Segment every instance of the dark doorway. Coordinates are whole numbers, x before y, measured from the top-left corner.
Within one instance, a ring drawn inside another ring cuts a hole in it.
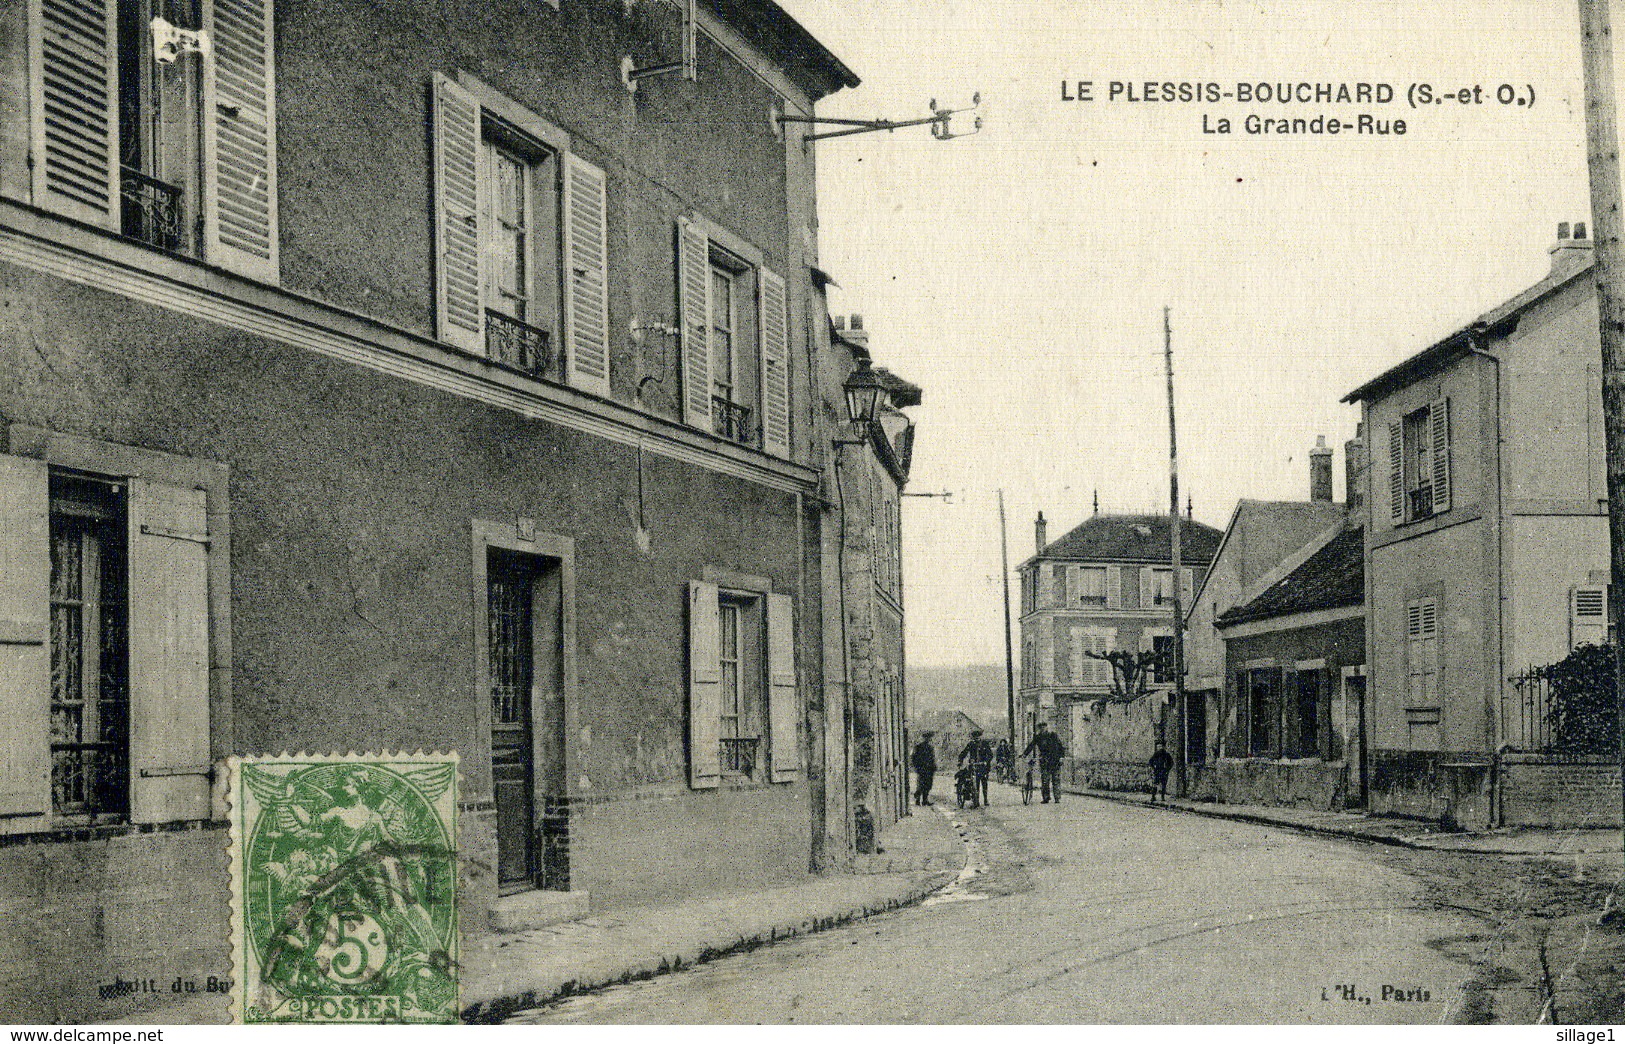
[[[560,563],[557,559],[491,548],[487,563],[488,613],[488,665],[490,682],[492,779],[496,813],[498,880],[503,894],[537,888],[569,889],[568,808],[565,792],[562,647],[563,611]]]
[[[1187,763],[1192,765],[1205,763],[1206,753],[1208,694],[1204,692],[1186,693],[1187,715],[1186,725],[1187,733]]]

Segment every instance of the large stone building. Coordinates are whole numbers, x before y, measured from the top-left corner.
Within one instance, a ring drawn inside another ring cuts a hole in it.
[[[1509,789],[1523,787],[1524,766],[1496,763],[1499,749],[1529,747],[1512,678],[1524,667],[1557,662],[1576,644],[1605,638],[1608,543],[1597,305],[1584,226],[1560,226],[1548,274],[1529,289],[1355,389],[1345,401],[1360,403],[1372,446],[1371,493],[1364,523],[1371,807],[1474,825],[1509,819],[1502,800]],[[1582,818],[1599,826],[1619,819],[1617,774],[1612,785],[1591,788],[1614,796]]]
[[[1021,579],[1021,671],[1016,724],[1018,748],[1025,745],[1038,721],[1050,724],[1075,760],[1077,783],[1098,786],[1137,786],[1163,727],[1173,676],[1174,596],[1170,516],[1096,514],[1054,542],[1047,541],[1047,524],[1041,512],[1035,523],[1035,554],[1018,567]],[[1223,535],[1213,527],[1187,519],[1182,526],[1180,581],[1183,605],[1189,605]],[[1118,651],[1159,653],[1146,696],[1118,692],[1111,664],[1092,655]],[[1192,736],[1205,735],[1204,704],[1192,703],[1189,729]]]
[[[704,1],[688,27],[679,5],[559,0],[452,7],[409,3],[201,0],[194,20],[155,0],[26,0],[0,10],[0,734],[0,1011],[33,1022],[129,1011],[94,990],[137,967],[159,980],[227,975],[221,758],[284,751],[457,750],[461,755],[462,924],[471,937],[590,910],[788,882],[843,861],[852,839],[843,653],[832,608],[838,509],[826,492],[851,352],[831,346],[816,253],[813,149],[775,115],[800,115],[857,78],[771,0]],[[209,41],[168,49],[159,14]],[[623,67],[669,70],[630,80]]]

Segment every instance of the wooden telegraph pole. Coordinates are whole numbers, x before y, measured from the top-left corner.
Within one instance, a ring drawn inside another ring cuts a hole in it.
[[[1594,276],[1597,288],[1609,522],[1610,567],[1609,610],[1613,621],[1625,621],[1625,357],[1621,356],[1625,333],[1621,307],[1625,294],[1625,259],[1621,255],[1622,232],[1621,187],[1610,0],[1580,0],[1588,163],[1594,239]],[[1615,641],[1615,673],[1622,773],[1625,778],[1625,657],[1620,653],[1625,644]],[[1622,816],[1625,812],[1625,784],[1621,787]]]
[[[998,498],[1000,525],[1005,638],[1005,665],[1007,696],[1007,739],[1011,747],[1015,749],[1016,739],[1015,686],[1014,679],[1009,575],[1010,571],[1008,560],[1007,531],[1003,490],[998,489]]]
[[[1170,440],[1171,583],[1174,638],[1174,661],[1173,666],[1174,694],[1177,710],[1177,751],[1174,762],[1175,773],[1174,790],[1178,797],[1187,796],[1189,745],[1188,729],[1189,723],[1184,684],[1185,669],[1182,582],[1181,530],[1171,338],[1170,308],[1164,307],[1164,344]]]

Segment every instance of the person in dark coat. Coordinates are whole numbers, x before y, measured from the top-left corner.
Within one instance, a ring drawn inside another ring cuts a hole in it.
[[[1033,737],[1021,755],[1025,758],[1036,752],[1040,774],[1042,801],[1048,804],[1052,799],[1058,804],[1060,800],[1059,773],[1065,753],[1065,746],[1054,732],[1050,731],[1047,725],[1040,723]]]
[[[930,795],[937,766],[934,749],[931,742],[935,733],[925,732],[911,754],[911,763],[916,779],[914,803],[920,806],[930,806]]]
[[[1161,800],[1166,801],[1168,780],[1175,760],[1162,743],[1158,743],[1155,751],[1149,760],[1152,782],[1151,800],[1155,802]]]
[[[994,751],[992,743],[984,738],[981,730],[974,730],[970,740],[961,752],[958,763],[962,766],[968,766],[973,772],[978,803],[984,805],[988,803],[988,781],[994,757]]]
[[[1007,738],[1001,737],[998,741],[995,748],[995,764],[998,775],[1003,783],[1011,784],[1015,782],[1014,761],[1012,745]]]

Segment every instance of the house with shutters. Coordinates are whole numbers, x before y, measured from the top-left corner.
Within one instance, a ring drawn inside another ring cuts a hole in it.
[[[1370,495],[1364,521],[1369,783],[1372,808],[1470,824],[1506,821],[1504,791],[1516,781],[1505,763],[1496,771],[1497,751],[1529,748],[1513,677],[1528,666],[1556,663],[1575,645],[1606,635],[1607,518],[1597,306],[1585,225],[1560,225],[1547,273],[1528,289],[1358,387],[1344,401],[1359,404],[1371,445]],[[1596,822],[1619,821],[1617,774],[1611,804]]]
[[[776,115],[811,115],[818,100],[858,79],[773,0],[701,0],[691,21],[681,4],[555,0],[478,7],[287,0],[18,0],[0,14],[0,550],[0,906],[7,910],[0,1010],[27,1022],[130,1016],[143,997],[95,988],[118,978],[229,978],[222,759],[287,751],[458,751],[462,922],[470,950],[515,929],[620,906],[780,885],[842,862],[851,845],[843,700],[833,602],[840,511],[827,492],[850,352],[832,350],[817,254],[813,145]]]
[[[1047,523],[1041,512],[1035,522],[1035,554],[1018,567],[1021,581],[1021,656],[1017,716],[1018,749],[1025,746],[1039,721],[1050,725],[1070,751],[1075,782],[1107,788],[1143,786],[1147,761],[1163,731],[1173,683],[1174,595],[1169,516],[1096,514],[1054,542],[1047,541]],[[1223,534],[1212,527],[1186,518],[1181,527],[1181,590],[1183,603],[1188,606],[1217,549]],[[1144,697],[1127,699],[1115,689],[1112,664],[1092,656],[1115,651],[1158,653]],[[1206,733],[1205,704],[1192,703],[1189,730],[1195,737]]]

